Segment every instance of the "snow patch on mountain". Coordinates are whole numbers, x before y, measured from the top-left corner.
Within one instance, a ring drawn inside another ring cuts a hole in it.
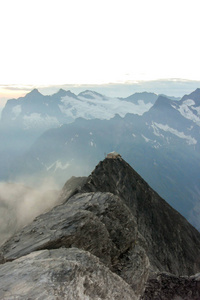
[[[123,101],[117,98],[102,97],[102,96],[92,92],[87,92],[87,97],[82,96],[85,94],[80,95],[77,99],[67,96],[63,97],[61,101],[62,104],[59,104],[59,107],[62,113],[64,113],[68,118],[70,117],[73,119],[80,117],[87,119],[91,119],[95,118],[102,119],[109,119],[114,118],[115,114],[119,114],[123,118],[127,113],[131,113],[141,115],[152,107],[152,103],[145,104],[144,101],[140,101],[138,105],[131,103],[127,101]]]
[[[159,123],[154,122],[154,128],[157,127],[157,128],[162,130],[166,132],[170,132],[171,134],[175,135],[180,138],[182,139],[186,139],[187,144],[192,145],[193,145],[197,144],[197,140],[191,136],[187,135],[184,134],[184,132],[180,132],[177,130],[168,126],[166,123],[166,125]]]
[[[147,142],[152,141],[146,137],[142,134],[141,136],[142,136],[146,143]]]
[[[62,164],[62,162],[58,160],[57,160],[48,167],[46,167],[46,169],[47,171],[52,170],[55,172],[59,169],[64,170],[66,169],[71,165],[67,162],[66,164]]]
[[[76,109],[77,105],[76,100],[74,97],[71,97],[67,95],[68,96],[62,97],[61,102],[61,103],[63,103],[58,105],[62,113],[68,116],[69,117],[73,117],[73,119],[76,115],[76,111],[77,113]]]
[[[158,149],[162,147],[162,146],[158,141],[153,147],[153,148]]]
[[[45,127],[49,128],[50,127],[56,127],[60,124],[59,123],[56,117],[48,116],[50,115],[43,116],[42,117],[40,113],[33,113],[29,115],[24,115],[23,117],[23,121],[25,130],[27,130],[31,128],[36,128]]]
[[[200,107],[194,107],[195,103],[194,100],[190,99],[184,101],[183,102],[177,109],[181,114],[181,115],[197,124],[199,127],[200,125]],[[196,115],[194,112],[195,110],[197,113]]]
[[[100,94],[96,92],[88,90],[87,90],[83,92],[82,92],[78,95],[80,99],[82,97],[90,99],[106,100],[107,100],[107,97]]]
[[[96,145],[93,140],[89,142],[90,146],[92,147],[96,147]]]
[[[156,136],[164,138],[164,136],[162,133],[161,135],[158,127],[158,125],[157,127],[155,122],[152,122],[151,126],[153,129],[154,136],[155,134]]]

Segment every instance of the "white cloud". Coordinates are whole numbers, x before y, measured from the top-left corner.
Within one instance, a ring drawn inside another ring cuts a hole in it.
[[[58,198],[58,187],[53,179],[47,178],[43,178],[43,182],[37,185],[36,189],[25,186],[23,183],[10,183],[0,182],[0,245],[8,238],[13,235],[16,231],[20,229],[30,222],[37,216],[49,210],[54,206],[59,203]]]

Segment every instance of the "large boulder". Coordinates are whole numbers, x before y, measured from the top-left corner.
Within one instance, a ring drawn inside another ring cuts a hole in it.
[[[29,225],[28,225],[6,242],[0,249],[2,257],[1,262],[13,261],[17,258],[38,250],[76,247],[88,251],[99,258],[102,262],[114,272],[119,275],[136,290],[138,295],[143,292],[145,283],[148,277],[149,269],[149,261],[145,250],[146,244],[144,240],[137,230],[137,226],[134,218],[130,210],[120,198],[110,193],[93,192],[91,193],[79,193],[70,198],[67,202],[54,208],[47,213],[39,216]]]
[[[44,250],[35,252],[0,266],[0,299],[9,300],[39,299],[58,300],[99,300],[104,299],[111,300],[115,299],[122,300],[122,294],[125,300],[136,300],[137,298],[129,285],[121,278],[112,272],[99,261],[99,259],[88,252],[75,248],[61,249],[52,250]]]

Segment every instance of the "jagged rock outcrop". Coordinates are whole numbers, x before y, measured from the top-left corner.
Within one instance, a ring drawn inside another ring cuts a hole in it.
[[[0,299],[8,300],[41,299],[46,299],[50,300],[54,299],[61,300],[65,299],[69,300],[73,299],[80,300],[86,299],[91,300],[107,299],[108,300],[116,299],[121,300],[123,295],[125,300],[136,300],[137,298],[129,285],[123,281],[120,277],[113,273],[99,261],[99,259],[88,252],[75,248],[68,249],[46,250],[34,252],[26,256],[20,258],[12,262],[2,265],[0,269]]]
[[[64,185],[61,192],[59,196],[59,202],[62,203],[64,202],[72,196],[80,191],[83,186],[87,181],[87,177],[78,177],[72,176]]]
[[[67,248],[74,246],[91,252],[98,257],[105,263],[111,265],[111,259],[121,254],[130,247],[132,243],[135,243],[136,237],[136,223],[130,211],[119,198],[109,193],[98,193],[90,193],[78,194],[73,197],[66,203],[53,208],[50,212],[40,215],[29,225],[25,227],[12,238],[7,241],[1,249],[5,261],[10,261],[37,250],[59,248],[63,246]]]
[[[128,208],[120,198],[110,193],[105,193],[98,192],[94,193],[80,193],[72,197],[65,203],[56,207],[49,212],[38,217],[29,225],[24,228],[0,248],[2,256],[1,262],[11,261],[35,251],[47,249],[57,249],[63,247],[67,248],[74,247],[86,250],[100,258],[101,261],[114,272],[119,275],[139,293],[143,291],[145,282],[148,277],[149,267],[149,261],[143,246],[145,242],[137,231],[137,226],[134,217]]]
[[[87,192],[92,191],[110,192],[119,196],[126,204],[130,209],[136,220],[139,232],[143,235],[147,244],[147,251],[150,262],[155,271],[165,271],[180,275],[191,275],[200,271],[200,233],[183,217],[156,193],[122,158],[110,159],[106,159],[99,163],[88,179],[87,183],[82,187],[81,191]]]
[[[53,299],[168,299],[193,299],[197,300],[200,292],[199,275],[188,277],[200,271],[200,233],[195,229],[177,212],[172,208],[120,157],[107,158],[99,164],[88,178],[72,178],[64,185],[59,201],[63,203],[55,207],[50,211],[37,217],[33,222],[25,227],[6,242],[0,249],[0,280],[0,299],[38,299]]]

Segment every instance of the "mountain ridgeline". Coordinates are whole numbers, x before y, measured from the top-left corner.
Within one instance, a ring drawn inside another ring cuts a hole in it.
[[[18,168],[13,170],[13,163],[19,156],[24,154],[36,140],[42,134],[47,130],[53,128],[58,128],[64,124],[69,124],[78,118],[91,119],[109,119],[118,114],[124,118],[127,112],[142,114],[150,108],[157,99],[157,95],[152,93],[138,94],[132,100],[124,98],[123,99],[107,97],[98,93],[88,90],[76,95],[70,91],[66,91],[61,89],[56,93],[52,95],[42,95],[36,88],[23,97],[8,100],[5,107],[2,112],[0,123],[0,135],[1,139],[0,148],[0,180],[10,180],[10,174],[17,174]]]
[[[198,300],[200,296],[199,276],[200,264],[200,233],[183,217],[160,197],[130,165],[119,155],[112,154],[99,163],[89,177],[81,178],[72,177],[64,186],[60,194],[58,201],[62,203],[37,218],[8,240],[0,249],[0,295],[1,299],[9,299],[10,295],[24,299],[74,299],[79,300],[108,299],[164,299],[168,300],[183,299]]]
[[[14,181],[18,178],[29,178],[30,174],[39,180],[51,176],[62,186],[67,178],[74,176],[87,176],[106,153],[115,150],[120,153],[124,158],[148,183],[152,188],[185,217],[200,231],[200,221],[199,217],[200,207],[199,199],[200,191],[200,88],[195,91],[181,99],[148,93],[136,93],[126,98],[111,98],[92,91],[84,91],[78,95],[62,90],[51,96],[44,96],[36,90],[17,100],[9,100],[2,114],[0,125],[1,140],[0,149],[0,179]]]

